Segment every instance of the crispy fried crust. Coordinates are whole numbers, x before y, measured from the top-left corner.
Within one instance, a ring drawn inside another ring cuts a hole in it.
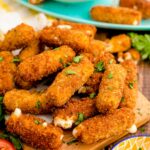
[[[34,38],[32,42],[31,40],[31,42],[28,46],[21,50],[21,52],[19,54],[19,58],[22,60],[24,60],[35,55],[39,54],[41,50],[40,48],[40,44],[38,35],[37,33],[35,40]]]
[[[105,116],[99,115],[84,121],[84,122],[80,124],[73,130],[73,134],[75,138],[77,138],[83,142],[83,143],[90,144],[97,142],[99,140],[108,138],[112,136],[119,135],[125,131],[127,129],[133,124],[135,119],[135,115],[132,110],[131,110],[127,108],[120,108],[122,109],[115,110],[115,112],[111,114],[106,114]]]
[[[142,18],[146,19],[150,18],[150,2],[147,0],[120,0],[120,6],[123,7],[127,7],[132,8],[136,10],[139,10],[142,14]]]
[[[72,63],[69,67],[65,68],[62,72],[58,73],[58,74],[55,79],[51,86],[48,88],[47,93],[47,99],[50,99],[48,100],[53,101],[55,106],[61,106],[65,104],[78,89],[84,84],[85,84],[88,79],[92,74],[94,70],[93,64],[89,61],[87,57],[83,56],[80,62],[78,63]],[[73,72],[73,74],[69,74],[69,72]]]
[[[45,96],[45,93],[29,92],[31,91],[23,90],[13,89],[5,94],[3,103],[7,111],[10,112],[14,111],[16,108],[20,108],[21,109],[23,113],[42,114],[49,113],[51,111],[52,103],[51,104],[49,100],[48,102]]]
[[[45,127],[41,124],[45,122],[44,120],[34,116],[30,115],[22,115],[18,117],[14,114],[13,113],[6,123],[7,129],[10,132],[17,135],[27,144],[35,148],[43,149],[48,150],[52,150],[57,149],[61,146],[63,133],[61,129],[52,125],[53,124],[49,124],[47,125],[49,126]],[[36,124],[35,122],[39,121],[39,124]]]
[[[21,48],[28,46],[32,41],[35,37],[35,32],[31,26],[27,25],[22,23],[23,24],[21,24],[9,31],[8,32],[5,36],[4,40],[1,42],[0,43],[0,50],[5,51],[10,51]]]
[[[137,78],[137,67],[133,61],[131,60],[127,60],[123,62],[122,65],[127,71],[127,75],[126,77],[125,84],[123,92],[123,98],[125,98],[121,101],[120,106],[121,107],[127,107],[133,109],[135,107],[136,103],[136,101],[138,93]],[[133,84],[133,87],[130,87],[130,84]]]
[[[125,34],[119,34],[121,35],[114,36],[109,40],[105,42],[109,45],[110,45],[108,49],[109,52],[112,53],[122,52],[128,50],[131,46],[131,42],[130,37]]]
[[[95,100],[91,100],[90,98],[81,98],[83,99],[72,98],[68,103],[61,108],[57,108],[54,113],[53,115],[54,119],[54,124],[57,126],[63,127],[63,125],[62,124],[58,124],[59,120],[61,121],[61,120],[65,122],[71,121],[71,123],[69,127],[67,128],[71,128],[72,126],[78,118],[78,113],[80,113],[85,114],[83,115],[87,117],[85,118],[88,118],[95,115],[97,111],[96,108],[95,104]]]
[[[121,65],[117,64],[113,64],[109,65],[104,73],[100,86],[98,95],[96,99],[96,104],[98,111],[102,113],[106,113],[108,110],[109,112],[113,111],[118,108],[119,105],[122,97],[123,93],[124,84],[126,76],[126,71]]]
[[[48,46],[56,46],[67,45],[74,49],[77,52],[85,51],[88,47],[90,43],[90,37],[86,35],[86,34],[82,32],[77,30],[63,29],[58,28],[54,27],[48,27],[44,29],[41,32],[40,38],[41,42],[47,45]]]
[[[142,16],[140,12],[129,8],[117,7],[101,6],[94,6],[91,10],[91,15],[92,19],[99,21],[107,22],[111,23],[124,24],[128,24],[137,25],[141,22]]]
[[[35,81],[40,80],[44,77],[49,75],[64,67],[64,63],[65,64],[72,61],[72,59],[75,55],[75,53],[70,47],[66,46],[62,46],[55,50],[48,50],[43,52],[39,54],[29,58],[20,63],[18,67],[18,71],[21,78],[26,81]]]
[[[60,28],[58,27],[64,27],[64,29],[66,24],[67,26],[65,27],[69,27],[69,25],[71,29],[74,30],[82,31],[84,33],[88,36],[92,38],[90,39],[93,39],[95,35],[97,30],[95,26],[87,24],[76,23],[62,20],[58,20],[60,21],[54,21],[52,25],[52,26]],[[62,26],[63,25],[65,26]]]
[[[13,54],[12,56],[11,52],[6,51],[2,51],[1,53],[0,51],[0,56],[2,60],[0,62],[0,94],[4,94],[5,92],[10,90],[14,88],[15,84],[14,83],[14,75],[16,70],[16,66],[13,62]]]

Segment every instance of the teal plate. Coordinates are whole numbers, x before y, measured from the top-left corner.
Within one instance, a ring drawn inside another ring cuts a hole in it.
[[[93,0],[85,2],[71,3],[64,3],[51,0],[47,0],[43,3],[39,5],[33,5],[28,3],[28,0],[17,0],[19,3],[29,8],[45,13],[52,16],[66,20],[68,20],[83,23],[91,24],[96,26],[100,28],[114,29],[121,30],[134,30],[136,31],[141,30],[150,31],[150,19],[146,20],[142,20],[142,22],[141,24],[137,26],[129,25],[116,24],[100,22],[95,21],[91,19],[90,14],[89,12],[92,7],[96,5],[112,5],[110,6],[118,5],[118,0]]]

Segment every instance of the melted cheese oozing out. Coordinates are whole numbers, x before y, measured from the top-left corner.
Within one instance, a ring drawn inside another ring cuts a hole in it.
[[[57,28],[64,29],[70,29],[73,28],[69,25],[58,25]]]
[[[64,136],[65,135],[61,135],[60,138],[60,140],[62,140]]]
[[[133,25],[138,25],[138,21],[136,19],[133,23]]]
[[[55,119],[54,117],[54,125],[57,126],[61,127],[65,129],[67,129],[71,128],[74,122],[73,120],[69,118],[66,120],[56,117]]]
[[[20,117],[22,113],[21,110],[22,109],[16,108],[13,114],[18,117]]]
[[[136,133],[137,132],[137,128],[135,124],[134,124],[128,129],[126,130],[130,133]]]

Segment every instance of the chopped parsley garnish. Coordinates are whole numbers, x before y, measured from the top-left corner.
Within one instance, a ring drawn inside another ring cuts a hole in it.
[[[78,140],[74,138],[75,139],[70,140],[72,141],[66,142],[66,144],[70,145],[74,143],[78,142]]]
[[[123,96],[121,99],[121,103],[124,102],[125,98]]]
[[[11,142],[12,144],[13,142],[13,144],[16,149],[17,150],[21,150],[22,148],[22,144],[20,140],[17,136],[6,131],[7,132],[0,133],[0,138],[5,139]]]
[[[104,65],[105,64],[101,61],[99,61],[95,66],[95,71],[98,72],[103,72],[105,70]]]
[[[131,81],[128,85],[130,89],[133,89],[133,83]]]
[[[145,132],[145,128],[143,127],[139,130],[143,133]]]
[[[58,47],[54,49],[52,50],[59,50],[61,48]]]
[[[20,62],[21,60],[20,59],[16,57],[16,58],[13,59],[14,64],[16,62]]]
[[[3,105],[3,96],[0,96],[0,120],[1,122],[4,118],[4,114]]]
[[[67,70],[65,71],[66,75],[75,75],[77,73],[75,71],[71,70]]]
[[[113,74],[111,73],[108,74],[108,79],[112,79],[113,78]]]
[[[112,64],[114,60],[112,58],[109,62],[109,64]]]
[[[0,62],[4,61],[3,60],[3,57],[0,57]]]
[[[74,56],[73,61],[75,63],[79,63],[83,57],[83,56],[80,55],[75,57]]]
[[[64,62],[62,58],[60,58],[59,61],[63,66],[64,64]]]
[[[75,125],[78,125],[85,120],[86,117],[85,117],[83,113],[78,113],[78,118],[76,122],[75,121]]]
[[[141,146],[139,149],[138,147],[138,150],[142,150]]]
[[[34,120],[34,123],[38,125],[40,124],[40,121],[38,120]]]
[[[89,95],[89,96],[91,99],[95,98],[96,94],[96,92],[95,94],[94,92]]]
[[[40,109],[41,105],[41,102],[39,100],[36,102],[36,106],[34,106],[38,109]]]

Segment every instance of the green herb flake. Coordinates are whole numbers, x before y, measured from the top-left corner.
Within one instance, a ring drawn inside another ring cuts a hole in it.
[[[40,124],[40,121],[38,120],[34,120],[34,123],[38,125]]]
[[[4,97],[2,96],[0,96],[0,104],[2,104],[3,100]]]
[[[138,147],[138,150],[142,150],[141,146],[139,149]]]
[[[36,102],[36,106],[34,106],[38,109],[40,109],[41,105],[41,102],[39,100]]]
[[[75,71],[71,70],[67,70],[65,71],[66,75],[75,75],[77,73]]]
[[[22,61],[20,59],[16,57],[16,58],[13,59],[13,62],[16,63]]]
[[[80,55],[75,57],[74,56],[73,61],[75,63],[79,63],[83,57],[83,56]]]
[[[3,60],[3,57],[0,57],[0,62],[4,61]]]
[[[111,73],[108,74],[108,79],[112,79],[113,78],[113,74]]]
[[[141,130],[140,131],[143,133],[145,132],[145,128],[143,127],[139,129]]]
[[[99,61],[95,66],[95,71],[98,72],[103,72],[105,70],[104,65],[105,64],[101,61]]]
[[[78,125],[85,120],[86,117],[85,117],[83,113],[78,113],[78,118],[76,122],[75,121],[75,125]]]
[[[52,50],[59,50],[61,48],[58,47],[54,49]]]
[[[70,141],[66,142],[67,145],[70,145],[74,143],[78,142],[78,140],[74,138],[75,139],[73,139]]]
[[[121,99],[121,103],[124,102],[125,98],[123,96]]]
[[[59,61],[63,66],[64,64],[64,62],[62,58],[60,58]]]
[[[133,89],[133,83],[131,81],[128,85],[130,89]]]
[[[96,94],[96,92],[95,94],[94,92],[89,95],[89,96],[91,99],[95,98]]]
[[[112,58],[109,62],[109,64],[113,64],[114,60]]]

